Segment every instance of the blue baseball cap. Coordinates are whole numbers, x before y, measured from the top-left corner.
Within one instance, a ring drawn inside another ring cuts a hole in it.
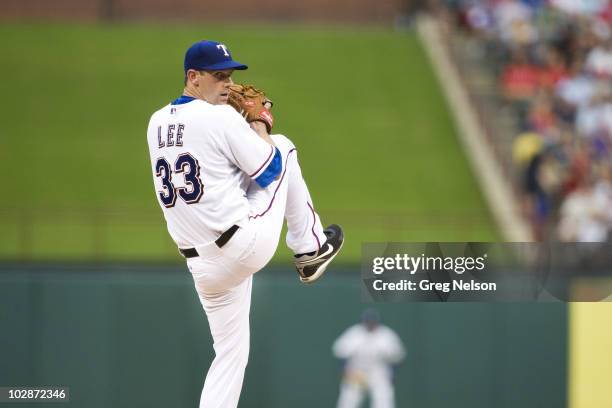
[[[245,70],[249,67],[245,65],[233,60],[230,51],[224,44],[214,41],[203,40],[194,44],[186,51],[184,62],[184,70],[186,73],[189,69],[202,70],[223,70],[228,69]]]
[[[367,323],[376,323],[380,322],[380,316],[378,312],[374,309],[367,309],[362,313],[361,318],[362,322]]]

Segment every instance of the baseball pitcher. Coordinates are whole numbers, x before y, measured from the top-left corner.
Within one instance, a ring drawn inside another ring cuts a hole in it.
[[[249,352],[249,314],[251,298],[252,276],[269,262],[276,250],[284,219],[289,227],[285,242],[295,255],[295,265],[302,283],[312,283],[320,277],[343,245],[343,232],[339,226],[331,225],[324,230],[302,175],[295,146],[288,138],[280,134],[270,135],[273,124],[270,99],[253,87],[235,86],[231,78],[233,70],[246,70],[247,66],[234,60],[227,46],[216,41],[199,41],[187,50],[184,60],[184,89],[182,95],[153,114],[148,125],[147,137],[156,196],[163,212],[169,232],[186,261],[194,280],[196,290],[207,317],[214,342],[215,357],[207,374],[200,402],[200,408],[237,408]]]

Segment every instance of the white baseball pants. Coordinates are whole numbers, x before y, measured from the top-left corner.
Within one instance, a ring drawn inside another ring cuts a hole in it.
[[[337,408],[360,408],[363,399],[365,388],[369,389],[372,408],[394,408],[394,389],[390,379],[386,375],[377,373],[371,374],[366,377],[366,384],[358,384],[348,381],[343,381],[340,388],[340,393],[337,405]]]
[[[264,267],[273,256],[277,248],[284,218],[288,224],[287,244],[294,253],[304,253],[318,250],[326,239],[320,220],[313,208],[312,201],[300,169],[295,148],[290,140],[280,134],[271,136],[282,155],[283,167],[280,178],[263,189],[253,182],[247,194],[251,208],[249,219],[221,249],[214,242],[196,248],[200,256],[186,260],[192,274],[197,292],[207,316],[214,344],[215,357],[206,377],[200,402],[200,408],[236,408],[238,403],[249,352],[249,318],[252,283],[252,275]]]

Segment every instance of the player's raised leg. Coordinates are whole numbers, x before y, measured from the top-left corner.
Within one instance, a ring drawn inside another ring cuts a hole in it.
[[[252,222],[261,224],[260,230],[268,241],[277,243],[280,237],[283,220],[287,221],[288,230],[286,242],[289,247],[296,255],[296,265],[302,281],[306,283],[312,283],[321,276],[325,269],[341,248],[343,241],[343,235],[340,227],[333,225],[324,230],[319,217],[315,210],[308,188],[303,178],[297,157],[297,150],[291,141],[283,135],[272,135],[271,137],[283,157],[283,169],[280,178],[264,189],[252,183],[248,192],[248,197],[251,208],[251,214],[250,218]]]
[[[338,225],[332,224],[324,230],[315,208],[301,170],[296,154],[288,160],[288,191],[285,215],[287,221],[288,229],[286,240],[287,244],[293,251],[295,255],[295,265],[302,282],[311,283],[317,280],[323,273],[342,247],[344,238],[342,229]],[[315,248],[313,239],[317,241]],[[305,216],[308,221],[304,222]]]
[[[286,220],[288,228],[286,239],[287,246],[296,254],[311,253],[319,250],[324,243],[326,239],[320,219],[319,215],[316,213],[312,199],[302,174],[298,159],[297,150],[287,159],[287,179],[288,187],[285,212],[284,217]],[[288,149],[295,149],[290,141],[286,137],[279,135],[274,135],[273,140],[279,145],[288,145]]]

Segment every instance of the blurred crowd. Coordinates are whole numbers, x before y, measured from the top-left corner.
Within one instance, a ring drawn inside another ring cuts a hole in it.
[[[444,2],[443,14],[453,27],[466,33],[484,48],[485,64],[497,78],[497,93],[504,109],[508,109],[515,120],[517,133],[512,142],[513,161],[519,176],[524,210],[532,225],[537,240],[557,240],[569,242],[603,242],[611,239],[612,225],[612,0],[453,0]]]

